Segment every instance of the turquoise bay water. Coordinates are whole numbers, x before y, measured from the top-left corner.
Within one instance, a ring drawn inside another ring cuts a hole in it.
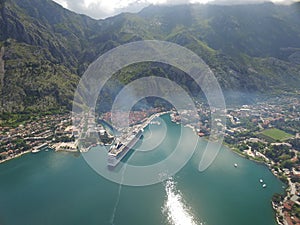
[[[88,166],[81,154],[56,153],[51,151],[27,155],[0,165],[0,225],[104,225],[108,224],[127,225],[191,224],[222,225],[275,225],[274,213],[271,206],[271,198],[274,193],[284,191],[282,184],[265,166],[242,158],[224,147],[212,165],[203,173],[198,172],[198,161],[197,157],[192,158],[186,166],[170,180],[157,184],[145,187],[136,187],[120,186],[100,176]],[[145,137],[138,147],[146,149],[153,143],[159,143],[155,150],[144,153],[133,154],[128,162],[137,165],[157,162],[170,153],[180,130],[179,125],[171,123],[168,116],[163,116],[164,123],[160,126],[152,125],[145,132]],[[203,139],[196,148],[201,152],[206,143]],[[191,138],[196,138],[191,129],[184,128]],[[92,154],[98,151],[106,151],[106,149],[98,147],[87,154]],[[262,177],[268,188],[263,188],[259,181]],[[185,146],[189,148],[189,138],[184,138]],[[238,168],[233,167],[234,163],[238,163]],[[163,135],[167,136],[162,140]]]

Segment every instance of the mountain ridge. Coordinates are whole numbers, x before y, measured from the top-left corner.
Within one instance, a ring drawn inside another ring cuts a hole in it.
[[[53,108],[60,108],[71,109],[73,94],[80,77],[87,68],[89,64],[102,54],[117,46],[134,41],[154,39],[173,42],[188,48],[200,56],[212,69],[224,90],[250,92],[274,93],[293,92],[297,91],[300,85],[300,25],[297,21],[300,17],[300,3],[296,3],[290,6],[280,6],[270,3],[246,6],[185,5],[181,6],[150,6],[137,13],[125,13],[103,20],[96,20],[70,11],[49,0],[0,0],[0,41],[1,55],[0,66],[5,69],[0,71],[1,112],[17,112],[46,111]],[[158,65],[145,65],[144,68],[133,66],[134,75],[121,71],[116,78],[120,84],[124,85],[131,80],[140,76],[141,72],[152,74]],[[178,81],[186,75],[174,71],[171,78]],[[168,67],[161,70],[161,74],[153,74],[168,77]],[[183,82],[182,85],[189,89],[189,84]]]

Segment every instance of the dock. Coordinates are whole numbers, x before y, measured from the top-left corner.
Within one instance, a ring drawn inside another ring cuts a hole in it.
[[[150,124],[152,120],[164,114],[168,113],[169,112],[166,112],[162,113],[157,113],[144,120],[141,124],[131,127],[125,132],[118,137],[116,138],[116,142],[110,149],[108,153],[108,166],[111,167],[116,167],[120,162],[134,146],[140,139],[143,133],[145,128]]]
[[[43,149],[48,148],[48,143],[43,143],[45,144],[42,144],[33,148],[34,149],[30,152],[34,153],[37,153],[41,151]]]

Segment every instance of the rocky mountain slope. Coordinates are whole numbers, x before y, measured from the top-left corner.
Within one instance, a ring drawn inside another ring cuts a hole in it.
[[[92,62],[100,55],[115,47],[132,41],[154,39],[174,42],[190,49],[202,57],[215,73],[224,91],[234,91],[268,93],[296,92],[300,88],[300,2],[289,6],[281,6],[270,3],[255,5],[226,6],[206,5],[151,6],[136,14],[125,13],[105,20],[95,20],[83,15],[79,15],[63,8],[50,0],[0,0],[0,74],[1,112],[21,112],[44,111],[60,108],[70,109],[73,97],[73,93],[80,78],[88,66]],[[120,84],[125,84],[141,76],[148,74],[169,77],[181,84],[186,88],[196,92],[185,75],[173,68],[156,64],[144,64],[143,66],[135,65],[130,69],[131,73],[126,69],[120,72],[116,78]]]

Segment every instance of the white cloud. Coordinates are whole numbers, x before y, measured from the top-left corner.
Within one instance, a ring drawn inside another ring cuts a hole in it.
[[[104,18],[118,14],[122,12],[136,12],[149,5],[152,4],[156,5],[161,4],[170,4],[174,5],[174,4],[197,3],[203,3],[216,2],[229,3],[237,0],[52,0],[58,3],[64,7],[76,12],[88,15],[94,18]],[[273,2],[280,3],[289,3],[297,0],[272,0]],[[247,0],[247,2],[261,2],[266,0]]]
[[[56,2],[61,5],[65,8],[67,8],[68,7],[67,2],[66,0],[53,0]]]

